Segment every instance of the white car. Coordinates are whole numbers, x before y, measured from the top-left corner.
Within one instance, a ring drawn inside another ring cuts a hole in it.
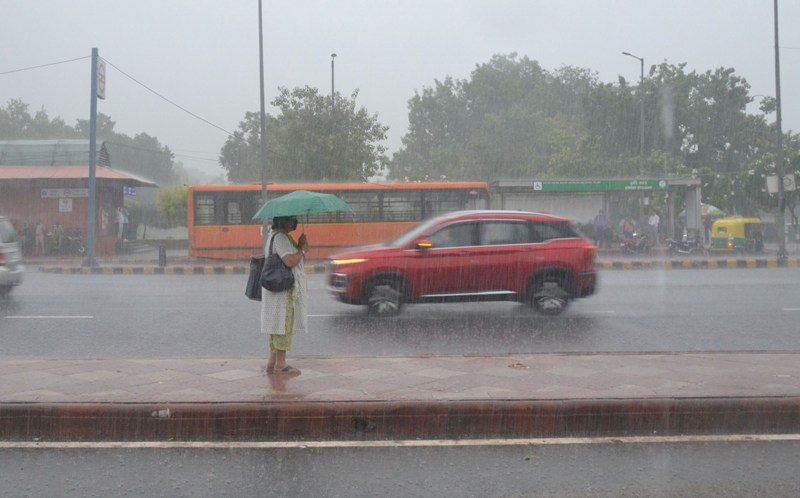
[[[0,296],[7,295],[13,287],[21,283],[24,267],[21,262],[21,247],[19,238],[12,224],[7,218],[0,216]]]

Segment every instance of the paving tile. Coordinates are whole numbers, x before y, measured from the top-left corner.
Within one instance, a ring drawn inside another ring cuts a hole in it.
[[[800,355],[789,353],[726,353],[630,354],[517,354],[493,357],[474,355],[357,357],[294,357],[292,363],[304,372],[298,377],[268,376],[264,373],[265,359],[258,357],[234,358],[110,358],[102,359],[14,358],[0,359],[0,402],[79,401],[120,402],[167,401],[245,401],[264,402],[295,399],[309,401],[431,400],[617,398],[800,395]]]
[[[214,373],[205,374],[204,376],[213,378],[221,380],[237,380],[247,378],[258,377],[262,374],[256,371],[251,371],[239,369],[233,369],[231,370],[227,370],[221,371]]]

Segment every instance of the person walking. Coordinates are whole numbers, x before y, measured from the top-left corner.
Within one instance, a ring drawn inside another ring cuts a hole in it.
[[[291,350],[294,334],[305,332],[307,328],[307,314],[308,298],[307,279],[304,268],[304,259],[309,247],[304,233],[296,240],[289,234],[297,228],[297,218],[293,216],[273,218],[272,226],[265,243],[265,257],[269,257],[271,244],[273,253],[277,253],[287,267],[291,268],[295,279],[295,284],[291,289],[281,292],[273,292],[263,289],[262,294],[261,321],[262,333],[267,334],[270,351],[266,369],[268,375],[300,375],[300,370],[287,364],[286,353]]]

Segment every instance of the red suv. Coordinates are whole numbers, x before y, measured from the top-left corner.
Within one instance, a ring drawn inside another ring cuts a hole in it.
[[[368,306],[371,313],[384,316],[397,314],[404,303],[437,303],[459,301],[516,301],[526,303],[545,314],[556,315],[564,310],[571,299],[589,296],[595,292],[597,282],[595,246],[575,230],[569,220],[546,214],[514,211],[460,211],[427,220],[394,240],[382,245],[364,247],[335,255],[330,262],[329,289],[341,302]]]

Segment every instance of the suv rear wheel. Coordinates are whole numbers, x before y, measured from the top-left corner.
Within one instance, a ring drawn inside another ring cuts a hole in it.
[[[553,271],[539,273],[533,278],[529,287],[528,300],[529,304],[538,312],[545,315],[552,316],[559,315],[567,308],[570,299],[569,288],[569,278],[561,272]]]
[[[367,302],[369,313],[375,316],[383,317],[396,316],[402,309],[404,288],[401,278],[387,276],[385,277],[378,277],[370,281],[366,287]]]

